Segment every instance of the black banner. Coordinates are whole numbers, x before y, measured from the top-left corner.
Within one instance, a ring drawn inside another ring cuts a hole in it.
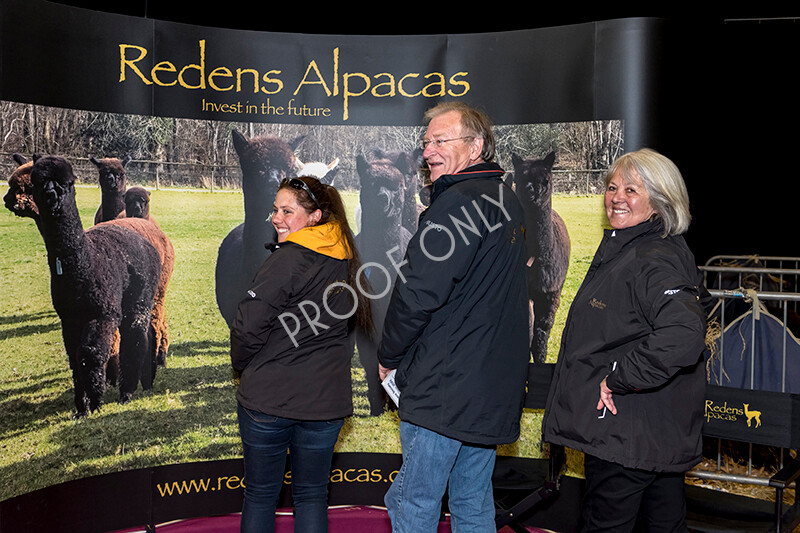
[[[259,33],[194,26],[101,13],[37,0],[3,0],[0,33],[2,48],[0,99],[60,107],[123,113],[203,119],[330,125],[418,125],[423,112],[439,99],[461,99],[484,108],[498,125],[624,119],[635,138],[657,129],[652,112],[660,106],[653,89],[668,23],[653,19],[626,19],[526,31],[465,35],[388,36],[338,36]]]
[[[705,421],[703,433],[708,436],[785,448],[800,448],[800,395],[763,391],[739,389],[707,385],[704,412]]]

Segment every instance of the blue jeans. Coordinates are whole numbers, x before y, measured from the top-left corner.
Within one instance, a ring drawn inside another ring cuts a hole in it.
[[[494,447],[472,446],[406,422],[400,422],[400,429],[403,463],[384,499],[392,524],[392,533],[436,533],[438,526],[444,492],[448,490],[452,532],[457,533],[496,533],[494,503],[491,479],[494,468],[496,452]]]
[[[243,533],[275,531],[275,514],[284,477],[288,449],[291,463],[291,479],[292,495],[295,511],[295,532],[312,533],[328,531],[327,505],[328,487],[333,452],[340,430],[343,425],[343,419],[327,421],[301,421],[277,417],[250,410],[238,405],[238,420],[244,455],[244,499],[240,529]]]

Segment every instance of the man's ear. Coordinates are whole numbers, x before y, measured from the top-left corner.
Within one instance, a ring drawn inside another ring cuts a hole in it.
[[[474,159],[480,158],[483,150],[484,140],[482,137],[475,137],[471,143],[471,148]]]

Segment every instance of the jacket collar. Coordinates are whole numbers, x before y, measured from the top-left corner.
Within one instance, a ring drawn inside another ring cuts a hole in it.
[[[273,251],[286,242],[291,242],[309,249],[315,252],[337,259],[351,259],[352,253],[343,237],[341,226],[336,223],[328,223],[324,224],[303,228],[288,235],[284,243],[270,243],[266,245],[268,249]]]
[[[457,183],[472,179],[483,179],[501,177],[506,173],[497,163],[491,162],[484,162],[469,167],[458,173],[440,176],[432,185],[432,190],[430,200],[431,205],[435,201],[437,197],[451,186]]]
[[[649,236],[655,236],[660,237],[663,232],[663,222],[660,217],[656,216],[635,226],[627,228],[619,229],[605,229],[603,240],[604,253],[602,255],[602,259],[614,256],[624,247],[642,237]]]

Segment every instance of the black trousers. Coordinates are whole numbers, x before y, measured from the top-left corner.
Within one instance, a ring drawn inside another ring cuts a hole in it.
[[[586,490],[583,505],[583,533],[608,532],[621,533],[630,532],[687,533],[687,527],[685,521],[686,510],[684,480],[684,473],[659,473],[626,468],[618,464],[605,461],[589,455],[585,455]]]

